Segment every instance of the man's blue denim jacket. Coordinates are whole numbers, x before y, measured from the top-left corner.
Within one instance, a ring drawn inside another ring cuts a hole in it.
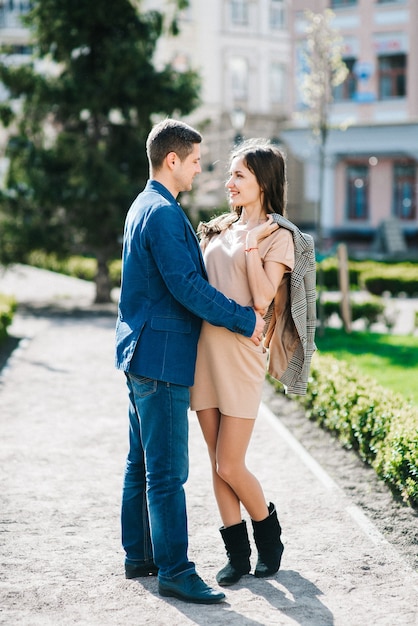
[[[186,386],[193,386],[197,345],[202,319],[246,336],[252,336],[255,324],[255,315],[252,308],[240,306],[209,285],[198,240],[189,220],[172,194],[159,182],[150,180],[131,206],[125,221],[122,267],[122,277],[116,329],[116,367],[142,376]]]

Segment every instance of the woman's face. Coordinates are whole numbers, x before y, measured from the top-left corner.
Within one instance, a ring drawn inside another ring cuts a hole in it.
[[[247,209],[255,208],[258,209],[262,206],[262,192],[255,176],[246,165],[243,157],[235,157],[231,163],[230,176],[226,183],[226,187],[228,191],[229,201],[232,207],[243,207]]]

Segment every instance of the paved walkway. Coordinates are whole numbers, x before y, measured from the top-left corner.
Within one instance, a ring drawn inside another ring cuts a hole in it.
[[[208,607],[158,597],[156,579],[126,581],[119,535],[120,494],[127,441],[126,393],[122,374],[113,368],[115,307],[102,308],[91,306],[93,293],[91,284],[37,270],[19,267],[0,277],[0,292],[14,290],[20,300],[38,304],[38,313],[22,306],[11,331],[23,339],[0,376],[0,496],[1,507],[0,624],[38,626],[50,625],[121,626],[128,624],[160,626],[218,626],[283,626],[299,624],[303,626],[416,626],[418,622],[418,576],[290,434],[266,405],[262,405],[248,456],[248,465],[256,471],[268,498],[276,503],[284,532],[285,551],[280,572],[268,581],[248,576],[227,591],[227,602]],[[190,555],[204,579],[214,585],[216,571],[225,563],[218,530],[220,523],[211,488],[208,459],[194,413],[190,414],[190,476],[187,486],[190,533]]]

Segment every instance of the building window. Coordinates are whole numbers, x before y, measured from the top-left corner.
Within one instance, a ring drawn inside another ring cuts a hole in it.
[[[270,96],[272,104],[279,104],[284,102],[285,90],[285,67],[281,64],[276,62],[272,62],[270,69]]]
[[[234,57],[230,59],[229,67],[230,69],[230,81],[232,93],[232,97],[234,101],[239,101],[246,100],[248,96],[248,65],[246,59],[242,57]]]
[[[8,0],[0,2],[0,28],[21,28],[22,26],[21,17],[29,11],[32,7],[32,0]]]
[[[398,97],[406,97],[406,54],[399,54],[397,55],[378,56],[379,99],[383,100]]]
[[[356,58],[345,58],[344,61],[348,69],[348,74],[345,80],[338,86],[334,87],[333,91],[334,101],[354,100],[357,90],[357,79],[353,69],[356,62]]]
[[[14,55],[25,56],[29,56],[33,54],[33,48],[31,45],[27,44],[13,44],[9,46],[10,52],[10,54]]]
[[[10,11],[17,11],[23,13],[24,13],[28,12],[31,7],[32,3],[31,0],[6,0],[8,1],[3,1],[1,4],[6,6]]]
[[[283,0],[270,0],[270,25],[271,29],[276,30],[283,29],[285,26],[285,9]]]
[[[367,165],[354,164],[352,165],[348,165],[346,172],[347,206],[347,220],[365,220],[369,218],[368,195],[369,177]]]
[[[247,25],[249,21],[248,14],[248,0],[231,0],[230,6],[231,8],[231,22],[236,25]]]
[[[357,4],[358,0],[331,0],[331,8],[335,8],[353,6]]]
[[[416,218],[417,188],[417,183],[416,166],[412,163],[394,163],[394,185],[393,190],[394,194],[393,201],[393,213],[396,218],[403,220],[412,220]]]

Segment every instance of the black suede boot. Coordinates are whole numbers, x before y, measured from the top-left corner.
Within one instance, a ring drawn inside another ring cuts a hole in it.
[[[269,516],[263,520],[257,522],[252,519],[252,523],[254,534],[254,538],[258,551],[258,559],[254,575],[260,578],[270,576],[279,570],[282,555],[284,547],[281,541],[281,529],[274,504],[270,503],[268,508],[269,512]]]
[[[228,586],[238,582],[243,575],[249,573],[251,568],[249,558],[251,553],[246,524],[244,520],[240,523],[229,527],[221,527],[220,532],[227,552],[228,562],[216,575],[216,579],[219,585],[224,586]]]

